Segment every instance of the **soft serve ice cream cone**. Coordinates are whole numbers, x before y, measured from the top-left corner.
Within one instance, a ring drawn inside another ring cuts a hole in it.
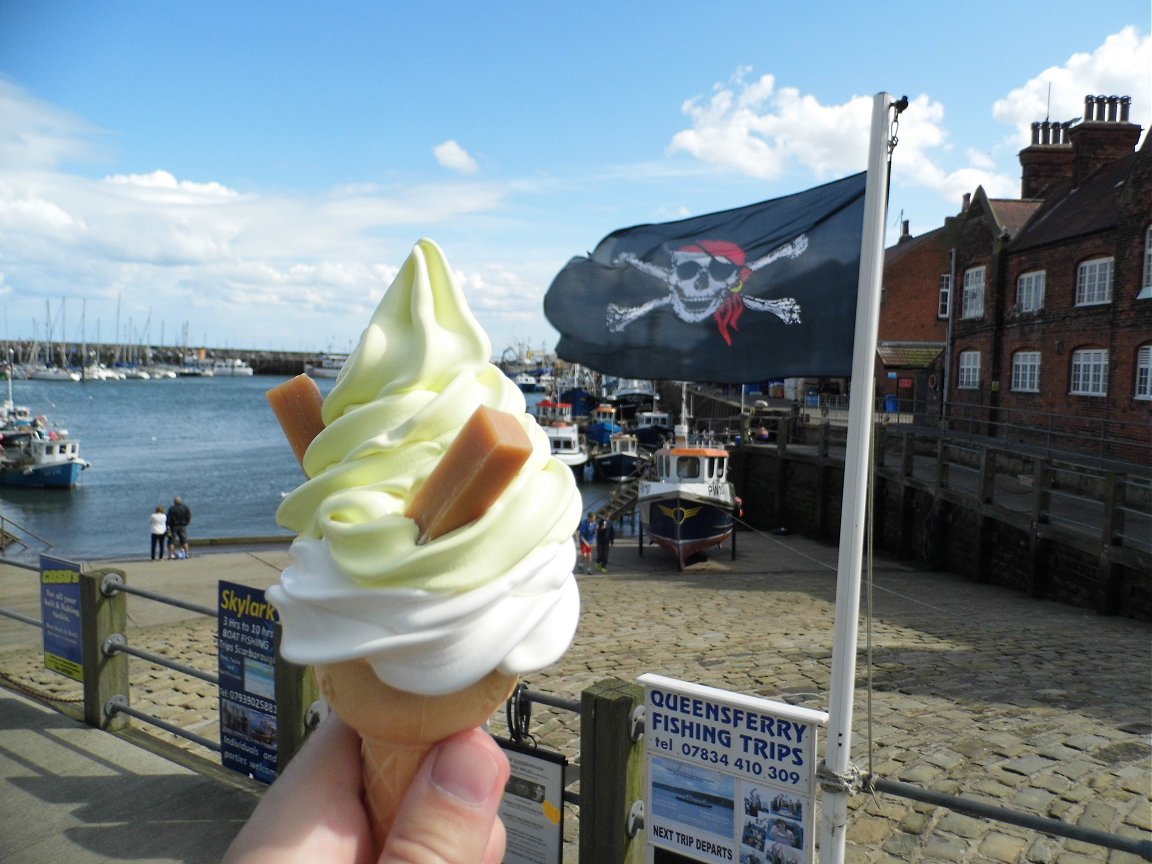
[[[278,610],[283,628],[282,653],[290,661],[314,666],[318,683],[333,708],[362,735],[367,797],[379,841],[384,841],[395,806],[427,750],[440,739],[485,722],[513,689],[517,676],[543,668],[559,658],[572,640],[579,609],[571,538],[582,508],[571,470],[551,456],[546,435],[526,413],[522,392],[490,361],[491,344],[471,314],[438,246],[422,239],[402,267],[322,406],[323,429],[307,447],[302,462],[308,480],[282,502],[277,522],[299,534],[291,548],[293,562],[267,594]],[[478,519],[427,541],[407,508],[474,412],[481,405],[514,415],[531,445],[525,462]]]

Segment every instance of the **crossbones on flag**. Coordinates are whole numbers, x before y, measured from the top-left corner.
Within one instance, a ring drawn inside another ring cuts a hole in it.
[[[727,383],[752,383],[788,377],[846,376],[851,373],[865,184],[864,172],[804,192],[735,209],[668,223],[640,225],[615,231],[601,241],[591,255],[572,258],[552,282],[544,301],[545,316],[562,335],[556,351],[560,358],[620,377]]]

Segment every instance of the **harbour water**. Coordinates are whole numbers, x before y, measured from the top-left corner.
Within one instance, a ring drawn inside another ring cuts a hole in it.
[[[24,489],[0,486],[0,515],[51,545],[49,553],[75,562],[149,554],[148,517],[158,504],[168,507],[178,494],[194,513],[189,535],[194,539],[290,536],[273,518],[282,496],[296,487],[303,476],[263,393],[287,378],[264,376],[80,382],[14,381],[14,400],[64,427],[80,440],[81,456],[92,464],[73,490]],[[581,487],[587,507],[607,498],[609,487],[585,483]],[[43,544],[35,543],[25,555],[43,551]],[[326,393],[334,382],[321,380],[318,384]],[[7,551],[11,557],[22,557],[14,546]]]

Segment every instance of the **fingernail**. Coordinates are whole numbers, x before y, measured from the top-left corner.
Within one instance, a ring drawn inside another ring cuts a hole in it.
[[[471,745],[464,741],[454,740],[442,744],[437,751],[431,774],[431,780],[434,786],[446,794],[470,806],[479,806],[488,800],[498,776],[499,768],[490,753],[485,749]]]

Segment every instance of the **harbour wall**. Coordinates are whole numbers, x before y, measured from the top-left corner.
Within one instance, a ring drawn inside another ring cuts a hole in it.
[[[1076,507],[1093,515],[1059,518],[1047,489],[1011,472],[1020,470],[1017,464],[999,475],[986,469],[997,461],[986,453],[974,457],[975,466],[963,477],[954,465],[950,476],[938,451],[921,456],[919,472],[911,454],[917,445],[906,440],[893,447],[879,443],[873,490],[872,536],[876,549],[929,569],[946,570],[968,580],[1016,589],[1033,597],[1152,622],[1152,561],[1146,549],[1148,537],[1127,543],[1096,498],[1117,504],[1115,477],[1100,490],[1072,490],[1086,498],[1059,497],[1058,507]],[[743,446],[733,449],[731,475],[743,504],[745,523],[758,530],[797,533],[834,544],[839,541],[845,463],[842,454],[827,446]],[[1146,527],[1129,517],[1130,531],[1145,534]],[[1011,497],[1003,491],[1009,480],[1021,486]],[[1036,477],[1050,476],[1050,469],[1041,463],[1035,470]]]

